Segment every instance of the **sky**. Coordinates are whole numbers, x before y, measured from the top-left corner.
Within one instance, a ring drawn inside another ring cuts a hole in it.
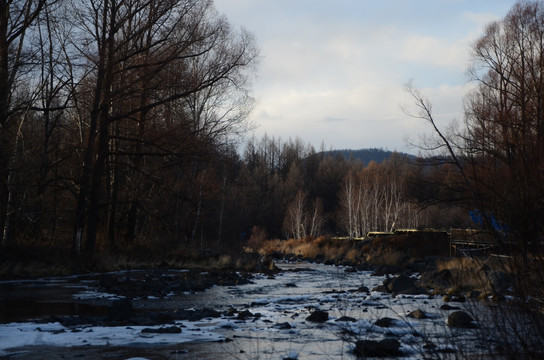
[[[469,81],[467,69],[470,64],[470,47],[491,21],[502,19],[515,3],[513,0],[229,0],[215,0],[216,9],[226,16],[235,28],[244,28],[254,34],[262,54],[252,93],[258,102],[250,119],[256,126],[253,134],[259,138],[265,134],[285,140],[299,138],[319,149],[323,143],[327,149],[347,149],[378,148],[413,153],[419,152],[409,144],[416,143],[421,135],[431,133],[429,125],[422,120],[408,116],[403,109],[414,106],[404,87],[410,80],[431,103],[434,117],[440,127],[445,128],[452,120],[463,122],[463,98],[472,85]]]

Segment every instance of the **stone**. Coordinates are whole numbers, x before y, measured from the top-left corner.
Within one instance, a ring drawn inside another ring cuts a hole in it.
[[[505,272],[501,271],[494,271],[490,273],[489,274],[489,279],[490,285],[493,291],[497,293],[503,293],[507,291],[512,285],[511,279],[510,278]]]
[[[444,270],[426,272],[422,274],[419,280],[419,285],[429,289],[433,288],[434,289],[446,289],[452,287],[452,277],[451,273],[449,269],[442,269]]]
[[[115,321],[127,321],[131,319],[135,314],[133,306],[131,300],[127,298],[122,299],[113,301],[112,305],[110,306],[109,311],[108,319]]]
[[[329,316],[327,312],[325,311],[319,310],[317,310],[313,312],[306,318],[307,321],[319,323],[323,323],[327,321]]]
[[[417,309],[415,310],[410,312],[407,316],[411,318],[422,319],[428,318],[427,317],[426,313],[422,310],[421,309]]]
[[[400,344],[398,340],[394,339],[384,339],[380,341],[368,340],[361,340],[357,341],[355,345],[354,353],[358,358],[379,357],[377,358],[391,357],[395,357],[402,356],[402,352],[399,350]]]
[[[383,265],[376,269],[372,275],[375,276],[381,276],[391,274],[396,274],[400,272],[400,267],[395,265]]]
[[[292,326],[287,322],[281,322],[283,323],[278,323],[274,325],[274,328],[282,330],[288,330],[292,328]]]
[[[389,280],[385,279],[384,284],[391,293],[395,295],[398,294],[409,294],[414,295],[421,294],[423,291],[416,286],[414,279],[408,276],[404,275],[400,275],[396,277]],[[385,282],[387,281],[387,285]]]
[[[370,293],[370,291],[368,287],[363,285],[364,286],[360,286],[357,290],[357,292],[362,293],[362,292],[366,293]]]
[[[357,320],[355,318],[347,316],[343,316],[335,320],[337,322],[356,322]]]
[[[375,325],[381,327],[387,328],[393,325],[393,324],[395,320],[391,318],[387,317],[385,317],[377,320],[374,324]]]
[[[198,310],[179,310],[176,315],[177,319],[181,320],[196,321],[206,318],[217,318],[221,316],[220,313],[212,309],[205,308]]]
[[[146,328],[142,329],[141,333],[147,333],[166,334],[174,334],[181,333],[182,329],[176,326],[169,326],[171,327],[151,328]]]
[[[244,310],[240,312],[239,311],[237,318],[240,320],[246,320],[248,318],[254,317],[254,313],[253,315],[249,310]]]
[[[456,328],[474,328],[473,318],[467,313],[463,311],[454,311],[448,316],[447,323],[448,326]]]

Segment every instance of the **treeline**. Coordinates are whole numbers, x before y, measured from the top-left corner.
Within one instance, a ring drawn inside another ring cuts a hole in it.
[[[2,246],[37,245],[48,244],[72,250],[74,255],[93,255],[98,248],[118,252],[136,243],[183,242],[200,232],[203,215],[202,203],[209,198],[224,198],[226,165],[233,140],[245,132],[253,101],[249,93],[259,54],[252,35],[244,30],[234,30],[225,18],[216,12],[211,0],[129,0],[17,0],[0,3],[0,239]]]
[[[238,198],[250,201],[242,207],[247,210],[248,225],[263,228],[270,237],[287,238],[302,238],[306,236],[333,235],[359,237],[370,231],[389,231],[400,228],[469,226],[468,210],[459,206],[459,196],[441,185],[444,173],[448,171],[440,159],[417,159],[410,155],[393,152],[386,160],[380,163],[372,161],[366,164],[353,157],[346,159],[341,152],[316,150],[299,139],[284,141],[266,136],[261,139],[250,139],[243,155],[241,177],[237,180],[241,193]],[[447,196],[451,198],[449,202],[438,202]]]
[[[401,155],[391,153],[387,161],[365,163],[353,157],[314,149],[299,139],[284,141],[274,138],[250,139],[239,154],[237,141],[247,132],[253,101],[249,93],[260,53],[250,32],[235,30],[215,9],[211,0],[122,0],[24,0],[0,3],[0,227],[2,247],[40,246],[44,245],[71,250],[74,257],[104,251],[119,253],[138,247],[164,249],[218,248],[231,250],[245,244],[254,228],[273,237],[301,237],[328,234],[358,236],[372,230],[389,230],[395,227],[445,225],[417,206],[419,201],[410,186],[420,174]]]
[[[383,162],[364,161],[338,152],[317,151],[299,139],[285,141],[272,137],[253,138],[240,147],[238,142],[251,126],[248,120],[254,103],[249,91],[260,55],[250,32],[233,30],[226,19],[215,11],[212,0],[55,0],[19,0],[0,3],[0,238],[2,248],[45,245],[71,250],[74,257],[102,252],[122,253],[135,248],[173,249],[210,248],[234,250],[245,244],[254,229],[270,237],[295,238],[325,234],[358,237],[369,231],[384,231],[405,227],[444,227],[472,225],[468,212],[475,209],[481,216],[481,226],[493,232],[498,241],[519,242],[524,254],[541,249],[543,228],[544,84],[542,73],[544,14],[541,2],[517,3],[505,19],[491,24],[474,46],[474,65],[470,70],[477,85],[468,97],[464,127],[441,132],[433,120],[430,104],[414,87],[408,88],[416,107],[415,116],[429,122],[436,135],[421,147],[439,152],[425,159],[393,153]]]

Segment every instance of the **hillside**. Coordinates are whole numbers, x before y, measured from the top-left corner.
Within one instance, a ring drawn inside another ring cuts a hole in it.
[[[340,154],[346,159],[361,160],[365,166],[369,164],[372,160],[377,163],[381,163],[390,157],[394,152],[380,148],[368,148],[364,149],[355,150],[351,149],[344,149],[328,151],[325,153],[335,156]],[[403,156],[412,157],[412,155],[401,153],[399,154]]]

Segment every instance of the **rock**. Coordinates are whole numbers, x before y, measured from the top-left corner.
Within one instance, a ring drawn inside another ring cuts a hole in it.
[[[461,308],[453,306],[452,306],[448,304],[444,304],[439,308],[442,310],[458,310]]]
[[[254,313],[253,315],[249,310],[246,310],[239,312],[237,318],[240,320],[246,320],[248,318],[254,317]]]
[[[174,334],[181,333],[182,329],[176,326],[169,326],[171,327],[151,328],[146,328],[142,329],[141,333],[148,333],[167,334]]]
[[[407,316],[411,318],[421,319],[425,319],[427,316],[425,312],[420,309],[416,309],[418,310],[411,311]]]
[[[230,306],[228,310],[225,312],[225,316],[230,317],[231,317],[235,316],[236,312],[237,314],[238,312],[234,307]]]
[[[361,293],[363,292],[368,294],[369,292],[370,294],[370,291],[368,287],[366,286],[362,286],[358,288],[357,291],[357,292]]]
[[[347,316],[343,316],[335,320],[337,322],[356,322],[357,320],[355,318]]]
[[[288,322],[284,322],[282,323],[278,323],[273,326],[274,328],[282,330],[288,330],[292,328],[292,327]]]
[[[177,318],[180,320],[197,321],[206,318],[217,318],[221,316],[220,313],[212,309],[204,308],[205,309],[187,310],[179,310],[177,313]]]
[[[384,339],[380,341],[368,340],[360,340],[356,342],[355,346],[354,353],[358,358],[377,357],[395,357],[402,356],[402,352],[399,350],[400,346],[399,340],[391,339]]]
[[[386,286],[382,285],[379,285],[375,287],[371,290],[374,292],[388,293],[386,292],[388,292],[388,288]]]
[[[491,297],[491,301],[495,303],[498,303],[506,301],[506,297],[504,295],[495,293]]]
[[[393,295],[400,294],[408,294],[415,295],[424,293],[424,291],[416,286],[415,280],[409,276],[403,275],[398,276],[389,280],[387,278],[384,282],[384,284],[387,288]],[[385,282],[387,280],[387,285]]]
[[[493,291],[497,293],[503,293],[507,291],[512,285],[511,279],[510,278],[505,272],[501,271],[494,271],[489,274],[489,279],[490,285]]]
[[[323,323],[327,321],[329,316],[327,312],[325,311],[319,310],[317,310],[313,312],[306,318],[307,321],[319,323]]]
[[[422,274],[419,280],[419,285],[425,288],[430,289],[446,289],[452,287],[452,277],[451,273],[449,269],[442,269],[444,270],[436,271],[426,272]]]
[[[470,315],[463,311],[455,311],[449,315],[447,321],[447,325],[451,327],[460,328],[474,328],[473,319]]]
[[[377,320],[374,324],[374,325],[386,328],[391,327],[395,320],[391,318],[387,317],[385,317]]]
[[[382,265],[371,275],[376,276],[381,276],[391,274],[395,274],[399,273],[401,269],[398,266],[394,265]]]
[[[450,297],[450,302],[465,303],[466,301],[466,300],[465,296],[461,295],[454,295]]]
[[[114,321],[127,321],[131,319],[135,314],[133,306],[131,300],[127,298],[122,299],[114,301],[109,309],[108,319]]]

